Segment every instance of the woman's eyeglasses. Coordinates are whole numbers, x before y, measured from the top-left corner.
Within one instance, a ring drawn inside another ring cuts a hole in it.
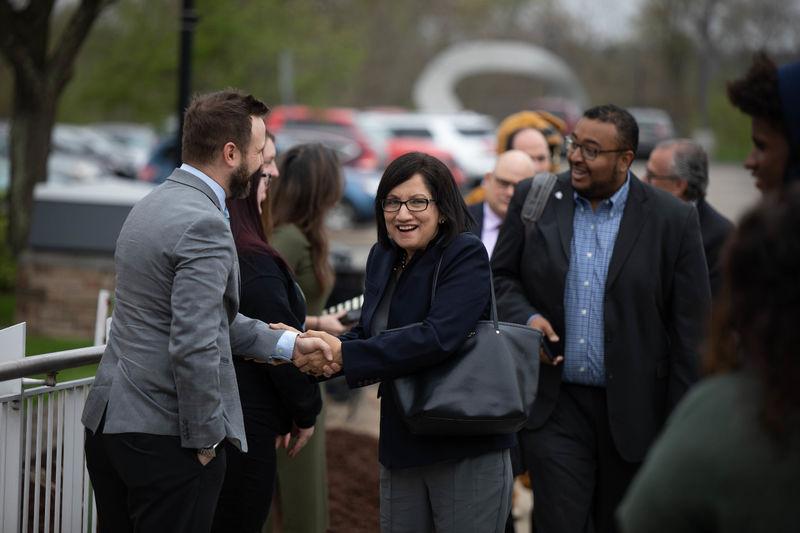
[[[425,211],[434,200],[426,198],[412,198],[405,201],[401,201],[398,199],[392,198],[388,198],[381,201],[381,206],[384,212],[398,212],[404,204],[409,212],[418,212]]]

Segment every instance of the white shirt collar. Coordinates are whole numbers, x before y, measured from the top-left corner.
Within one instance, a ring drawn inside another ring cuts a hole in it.
[[[226,194],[222,186],[207,175],[207,174],[188,164],[183,163],[180,168],[180,169],[190,173],[200,179],[209,186],[218,198],[221,211],[227,214],[226,202],[225,204]]]
[[[484,202],[483,210],[484,212],[484,228],[494,229],[498,229],[503,223],[503,219],[494,212],[490,207],[488,202]]]

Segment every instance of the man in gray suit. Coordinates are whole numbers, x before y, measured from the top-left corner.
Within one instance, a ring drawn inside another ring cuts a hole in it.
[[[290,362],[294,356],[319,350],[330,357],[330,349],[319,339],[298,337],[297,333],[273,330],[263,323],[238,314],[239,273],[234,242],[226,219],[225,198],[246,195],[250,176],[262,172],[267,107],[253,97],[232,90],[196,97],[185,113],[182,148],[184,164],[133,208],[118,237],[115,259],[117,283],[109,340],[81,419],[87,428],[85,447],[87,463],[98,506],[100,530],[111,532],[135,531],[196,532],[209,531],[225,471],[225,457],[220,442],[226,438],[246,451],[242,414],[231,357],[233,352],[269,363]]]

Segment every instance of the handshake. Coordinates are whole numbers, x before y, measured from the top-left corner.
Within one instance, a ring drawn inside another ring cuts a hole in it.
[[[298,332],[292,356],[292,362],[301,372],[318,377],[323,376],[328,378],[341,371],[343,366],[341,346],[341,341],[336,337],[326,332],[310,330],[305,332],[300,332],[293,328],[282,323],[270,324],[271,329],[280,329]]]

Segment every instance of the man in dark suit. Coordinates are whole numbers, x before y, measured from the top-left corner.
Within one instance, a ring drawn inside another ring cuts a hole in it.
[[[696,206],[698,213],[703,243],[707,264],[712,294],[716,294],[721,282],[720,254],[723,244],[733,229],[733,223],[723,216],[706,201],[706,192],[709,180],[708,173],[708,158],[704,149],[697,142],[687,139],[665,141],[657,145],[651,153],[647,165],[645,179],[648,183]]]
[[[628,112],[611,104],[587,110],[566,143],[571,172],[561,174],[538,221],[526,226],[520,215],[532,181],[523,181],[517,187],[497,243],[492,263],[501,318],[543,330],[549,342],[552,360],[543,352],[537,401],[521,439],[531,474],[535,505],[534,523],[537,533],[614,531],[613,512],[667,415],[697,377],[697,347],[709,305],[710,292],[696,209],[634,178],[629,169],[638,145],[638,125]]]
[[[520,150],[509,150],[499,155],[494,168],[492,172],[487,172],[483,181],[483,187],[485,191],[485,201],[471,205],[468,209],[476,223],[469,230],[481,239],[490,257],[494,248],[500,228],[507,212],[516,184],[526,178],[531,177],[537,172],[537,167],[532,159],[524,152]]]

